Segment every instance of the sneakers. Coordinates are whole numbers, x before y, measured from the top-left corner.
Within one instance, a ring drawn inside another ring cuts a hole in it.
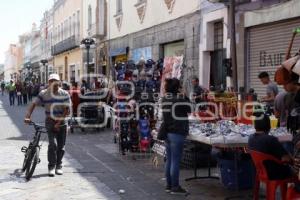
[[[165,191],[166,193],[170,193],[171,191],[171,186],[166,186]]]
[[[172,187],[171,194],[178,195],[188,195],[188,192],[180,186],[179,186],[175,188],[173,188]]]
[[[58,175],[63,175],[63,171],[61,167],[57,167],[59,168],[56,168],[55,173]]]
[[[54,177],[55,176],[55,172],[54,167],[53,169],[49,169],[48,173],[49,177]]]

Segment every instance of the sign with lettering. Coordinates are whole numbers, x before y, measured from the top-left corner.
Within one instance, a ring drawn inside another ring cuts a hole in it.
[[[260,51],[259,55],[260,59],[260,65],[259,65],[260,67],[275,66],[281,65],[285,58],[285,53],[275,53],[271,54],[266,51]]]

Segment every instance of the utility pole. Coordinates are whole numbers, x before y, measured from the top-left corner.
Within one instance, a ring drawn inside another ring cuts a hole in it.
[[[230,31],[231,29],[230,36],[231,45],[230,51],[232,62],[232,73],[233,83],[233,87],[236,92],[238,92],[238,87],[237,70],[237,63],[236,46],[236,31],[235,22],[236,24],[235,17],[236,4],[235,0],[230,0],[230,6],[229,4],[230,14]]]

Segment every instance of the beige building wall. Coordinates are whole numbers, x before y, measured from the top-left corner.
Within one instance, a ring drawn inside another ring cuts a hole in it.
[[[55,68],[55,72],[59,74],[62,81],[63,80],[70,81],[69,78],[75,70],[75,81],[79,82],[82,75],[83,75],[82,62],[82,51],[78,48],[67,52],[65,52],[56,56],[54,61],[56,69]],[[65,66],[68,66],[66,69]]]
[[[141,1],[135,0],[121,0],[120,10],[117,1],[119,0],[108,0],[108,17],[109,15],[108,23],[109,35],[110,39],[118,38],[125,35],[143,30],[178,18],[196,12],[200,7],[199,0],[145,0]],[[120,18],[121,24],[119,28],[116,22],[117,18]],[[143,7],[145,7],[143,11]]]
[[[53,45],[57,45],[71,37],[75,35],[76,45],[77,47],[71,50],[66,51],[54,56],[54,72],[59,73],[62,79],[70,82],[72,74],[75,70],[75,81],[79,81],[80,77],[83,73],[82,54],[83,50],[79,48],[80,42],[82,38],[83,33],[82,22],[82,10],[83,0],[59,0],[54,4],[53,17]]]

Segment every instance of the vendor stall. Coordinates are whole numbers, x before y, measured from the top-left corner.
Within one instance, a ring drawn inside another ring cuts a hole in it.
[[[216,122],[209,122],[203,123],[196,117],[191,115],[189,118],[190,124],[190,132],[187,137],[187,141],[192,142],[195,146],[199,144],[206,144],[217,149],[221,152],[232,152],[233,158],[231,162],[226,161],[226,167],[223,159],[218,159],[218,164],[220,171],[222,182],[224,186],[230,189],[244,189],[252,187],[253,181],[252,176],[243,176],[244,171],[250,175],[252,171],[254,176],[253,168],[252,170],[250,164],[251,166],[250,158],[244,162],[240,160],[241,154],[247,154],[247,144],[250,136],[255,133],[254,125],[248,125],[226,120],[220,120]],[[211,152],[208,152],[208,172],[207,176],[198,176],[197,171],[196,158],[197,160],[196,152],[194,152],[194,176],[185,180],[188,181],[198,179],[205,179],[207,178],[218,179],[219,177],[212,176],[210,163],[211,161]],[[292,140],[292,134],[290,134],[286,128],[281,127],[279,128],[275,128],[271,130],[270,135],[277,137],[280,142],[287,142]],[[158,141],[159,145],[154,145],[154,151],[160,155],[164,155],[164,147],[162,143]],[[156,138],[157,132],[162,121],[158,121],[156,128],[152,132],[153,138]],[[230,178],[231,182],[228,179],[227,173],[233,173]],[[241,179],[252,179],[247,181]],[[231,167],[231,170],[226,168]],[[223,170],[225,166],[226,170]]]

